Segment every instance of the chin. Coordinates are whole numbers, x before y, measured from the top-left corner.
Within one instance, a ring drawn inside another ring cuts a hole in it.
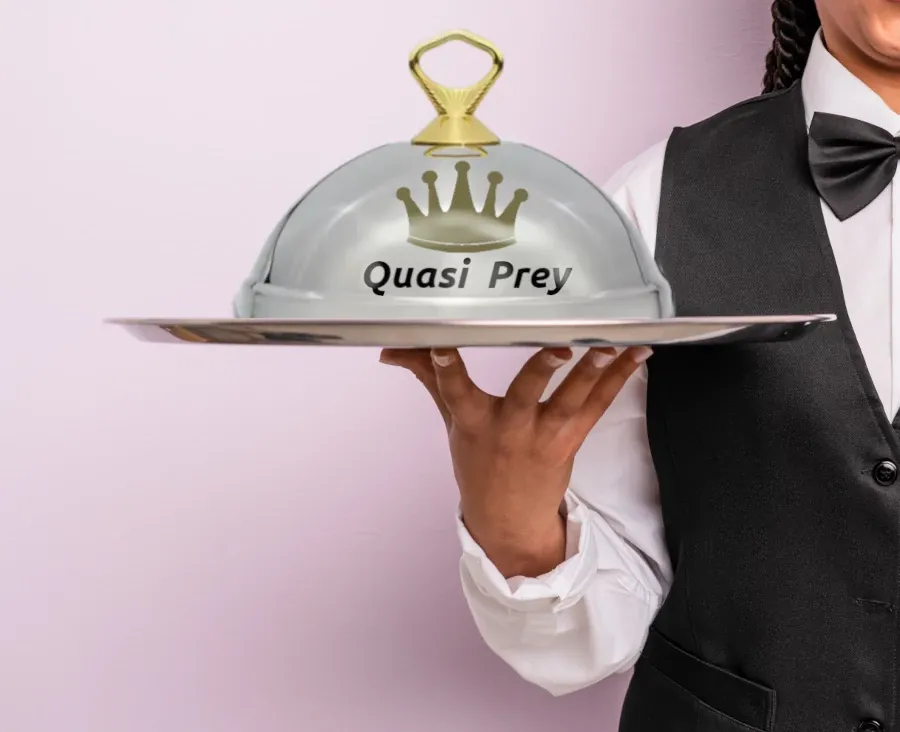
[[[862,14],[862,34],[870,55],[877,61],[900,69],[900,0],[861,0],[865,10]]]

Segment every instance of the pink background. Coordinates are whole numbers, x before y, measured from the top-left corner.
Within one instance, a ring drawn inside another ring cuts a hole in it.
[[[351,156],[386,141],[409,139],[430,117],[430,107],[405,68],[409,48],[434,34],[460,25],[494,40],[506,54],[508,66],[480,114],[504,138],[529,142],[574,164],[597,181],[679,124],[689,123],[758,91],[769,33],[768,0],[660,0],[383,2],[332,3],[291,0],[4,0],[0,48],[2,59],[2,344],[0,355],[0,728],[12,732],[272,732],[370,730],[406,731],[615,729],[625,677],[558,700],[520,680],[481,644],[459,591],[453,514],[456,498],[441,426],[424,392],[410,375],[378,364],[376,351],[149,346],[99,322],[104,316],[228,316],[231,297],[277,219],[309,185]],[[434,54],[428,70],[451,83],[475,80],[484,60],[460,49]],[[472,355],[474,375],[487,387],[502,387],[524,354],[480,352]]]

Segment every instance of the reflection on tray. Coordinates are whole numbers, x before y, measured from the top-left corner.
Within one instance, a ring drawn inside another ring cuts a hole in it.
[[[318,334],[305,332],[249,330],[238,326],[231,327],[218,325],[197,325],[187,326],[180,325],[176,326],[159,326],[164,330],[179,340],[189,342],[243,344],[286,343],[324,345],[334,344],[344,340],[341,336],[323,333]]]
[[[335,344],[343,340],[340,336],[328,334],[294,333],[286,333],[263,333],[262,335],[265,340],[273,342],[290,343],[302,344],[300,343],[323,345]]]

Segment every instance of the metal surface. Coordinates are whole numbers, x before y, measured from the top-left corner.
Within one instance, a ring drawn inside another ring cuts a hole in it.
[[[353,346],[408,348],[445,347],[565,346],[605,345],[708,345],[747,342],[766,342],[794,340],[807,334],[820,325],[835,320],[833,315],[805,315],[801,316],[697,318],[633,321],[507,321],[503,322],[475,321],[438,322],[434,321],[311,321],[254,319],[198,320],[172,319],[114,319],[106,322],[122,327],[142,341],[208,344]]]
[[[235,300],[234,316],[246,318],[330,319],[545,320],[663,318],[675,315],[671,291],[634,224],[599,188],[564,163],[532,147],[505,142],[490,147],[487,156],[469,159],[431,158],[416,146],[401,142],[379,147],[340,167],[311,189],[275,228]]]
[[[450,146],[465,146],[477,149],[483,146],[499,143],[499,138],[474,116],[476,109],[503,69],[503,57],[497,48],[488,41],[464,30],[445,33],[432,40],[422,44],[412,51],[409,63],[411,72],[434,106],[438,116],[413,139],[413,144],[434,146],[433,152],[438,152],[440,148]],[[470,87],[452,88],[441,85],[428,76],[421,67],[422,56],[427,52],[452,41],[461,41],[487,53],[491,58],[491,68],[484,77]]]

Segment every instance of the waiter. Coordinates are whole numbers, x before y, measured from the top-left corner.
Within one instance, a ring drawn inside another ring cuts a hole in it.
[[[679,316],[836,313],[840,321],[791,343],[667,348],[592,349],[576,360],[569,349],[544,349],[529,359],[502,398],[484,393],[471,381],[458,351],[384,351],[382,360],[410,369],[431,393],[446,423],[459,491],[463,589],[485,642],[523,677],[559,696],[633,668],[622,715],[621,732],[900,732],[900,189],[896,181],[900,127],[900,1],[887,0],[775,0],[774,43],[767,59],[764,93],[672,135],[625,167],[606,190],[642,232],[673,289]]]

